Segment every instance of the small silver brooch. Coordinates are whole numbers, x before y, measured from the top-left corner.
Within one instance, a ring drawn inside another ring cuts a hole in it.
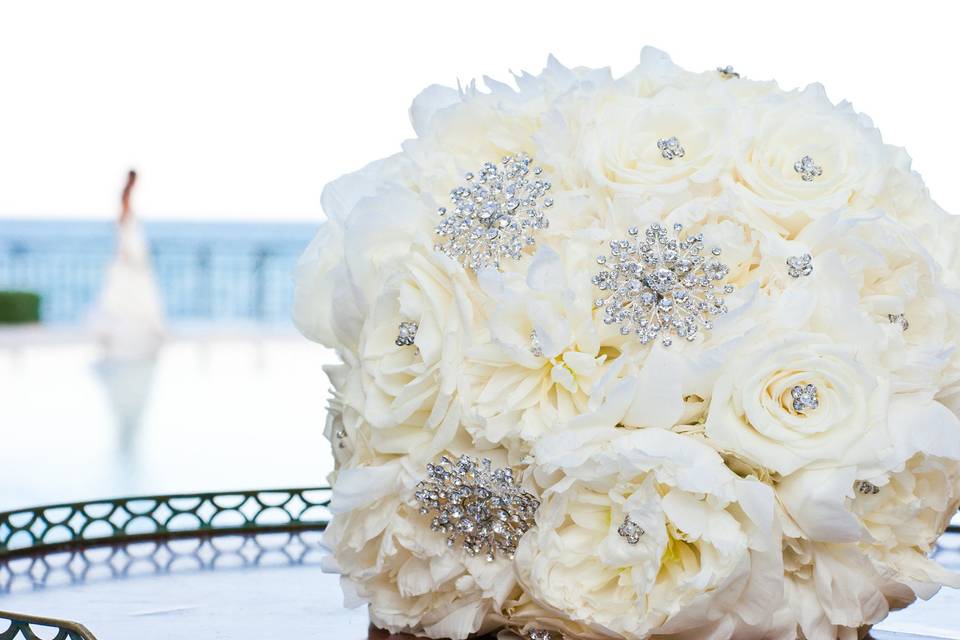
[[[822,175],[822,167],[815,164],[814,160],[810,156],[806,155],[794,164],[794,169],[801,177],[803,181],[810,182]]]
[[[641,537],[645,534],[645,530],[641,527],[628,516],[625,516],[623,523],[618,527],[618,534],[625,539],[629,544],[634,545],[638,543]]]
[[[801,255],[787,258],[786,263],[789,275],[794,278],[799,278],[803,276],[808,276],[812,274],[813,268],[812,256],[806,253]]]
[[[657,146],[661,153],[662,157],[668,160],[684,157],[685,151],[676,137],[672,137],[665,139],[658,139]]]
[[[396,346],[410,346],[414,344],[415,338],[418,331],[418,322],[404,321],[399,324],[398,332],[398,336],[395,341]]]
[[[728,65],[726,66],[718,66],[716,70],[720,74],[723,79],[740,78],[740,74],[736,72],[732,66]]]
[[[910,325],[904,313],[900,313],[898,314],[888,314],[888,319],[891,324],[898,324],[902,331],[907,331]]]
[[[861,494],[866,495],[875,495],[880,492],[880,488],[874,484],[868,481],[860,480],[855,483],[856,490]]]
[[[530,338],[530,353],[536,357],[542,357],[543,355],[542,345],[541,345],[537,331],[534,329],[532,329],[529,336]]]
[[[792,406],[797,413],[804,413],[807,411],[817,409],[819,404],[816,386],[812,384],[794,386],[791,391],[791,395],[793,400]]]

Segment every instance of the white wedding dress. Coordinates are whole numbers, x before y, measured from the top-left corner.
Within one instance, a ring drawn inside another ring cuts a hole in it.
[[[153,273],[148,246],[141,227],[132,215],[126,215],[119,224],[116,253],[108,269],[98,301],[91,317],[91,328],[100,346],[101,352],[95,368],[102,382],[120,430],[121,447],[127,448],[131,445],[151,390],[158,355],[166,334],[161,296]]]
[[[118,225],[118,240],[116,252],[108,271],[92,319],[94,332],[103,349],[104,358],[115,361],[131,360],[154,357],[162,344],[165,332],[161,298],[151,265],[149,250],[139,223],[133,216],[129,216]]]

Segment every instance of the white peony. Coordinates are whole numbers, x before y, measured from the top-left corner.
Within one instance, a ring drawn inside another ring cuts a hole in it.
[[[519,579],[534,600],[591,630],[595,637],[632,638],[697,631],[703,637],[739,633],[738,637],[760,636],[767,627],[770,607],[778,601],[782,576],[772,490],[755,480],[736,477],[712,449],[696,440],[658,429],[628,431],[601,445],[590,431],[574,431],[546,437],[534,448],[536,478],[545,487],[535,533],[524,538],[515,560]],[[617,531],[627,518],[643,530],[633,544]]]
[[[431,530],[430,519],[421,514],[412,498],[422,468],[417,455],[376,461],[342,469],[335,476],[331,509],[335,516],[324,537],[324,542],[333,552],[325,561],[324,570],[341,574],[346,606],[368,605],[372,623],[394,632],[410,632],[438,638],[461,640],[475,633],[494,630],[502,622],[498,613],[509,598],[516,598],[514,572],[510,562],[504,559],[488,562],[485,558],[451,551],[443,534]],[[483,455],[502,457],[502,452],[488,452]]]
[[[566,275],[564,262],[585,259],[585,249],[567,245],[563,257],[550,249],[541,249],[534,259],[526,281],[488,273],[481,284],[489,295],[492,312],[489,324],[490,339],[467,349],[461,370],[470,394],[469,410],[475,415],[466,425],[477,437],[499,443],[505,438],[524,451],[541,436],[556,426],[588,411],[591,394],[609,367],[608,362],[617,352],[605,345],[604,332],[597,325],[590,309],[577,305],[578,274]]]

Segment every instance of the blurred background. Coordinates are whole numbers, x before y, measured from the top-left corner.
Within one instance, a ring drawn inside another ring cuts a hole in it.
[[[576,2],[489,4],[482,12],[447,3],[188,2],[38,1],[0,6],[0,509],[109,495],[322,484],[331,462],[322,434],[327,385],[321,368],[334,355],[298,337],[289,319],[294,264],[323,218],[319,203],[324,183],[394,151],[412,132],[405,112],[415,93],[433,82],[456,86],[487,74],[509,82],[511,70],[539,71],[551,51],[566,65],[611,66],[616,74],[635,66],[644,43],[665,49],[687,69],[710,69],[730,63],[749,78],[776,78],[787,88],[822,80],[834,101],[846,98],[875,119],[890,143],[907,145],[935,197],[947,210],[960,211],[960,189],[954,157],[960,144],[951,79],[960,55],[949,5],[905,12],[895,3],[686,3],[644,6],[600,3],[587,12]]]

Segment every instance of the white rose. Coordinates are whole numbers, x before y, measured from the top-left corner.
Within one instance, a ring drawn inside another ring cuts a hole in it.
[[[854,348],[833,342],[825,336],[787,331],[781,336],[774,330],[771,334],[758,333],[748,334],[741,349],[729,358],[714,386],[706,426],[707,436],[722,448],[784,475],[808,466],[868,465],[879,461],[891,446],[886,426],[886,413],[889,400],[889,382],[867,368]],[[794,388],[805,388],[811,384],[816,390],[817,407],[795,408]]]
[[[544,487],[536,528],[523,538],[515,560],[519,580],[535,602],[593,630],[595,634],[618,638],[646,638],[650,633],[717,632],[755,634],[768,623],[769,606],[779,601],[781,570],[770,489],[756,480],[743,480],[731,473],[712,449],[696,440],[656,428],[625,432],[608,442],[598,441],[593,430],[569,430],[544,437],[534,449],[536,479]],[[634,543],[617,531],[627,518],[643,530]]]
[[[417,247],[408,253],[379,286],[379,293],[373,301],[358,338],[358,367],[363,376],[365,403],[363,412],[367,420],[377,427],[388,428],[403,424],[433,429],[443,414],[443,408],[456,391],[463,349],[474,339],[474,324],[478,314],[471,296],[476,293],[465,272],[449,260],[431,251]],[[404,322],[406,331],[414,333],[413,345],[398,344]]]
[[[339,350],[347,366],[327,369],[335,392],[331,406],[339,415],[337,427],[328,429],[336,460],[369,463],[383,455],[412,454],[424,459],[435,455],[454,438],[461,419],[460,404],[457,399],[460,374],[458,366],[464,346],[471,342],[475,315],[469,295],[476,292],[466,283],[467,274],[442,256],[416,248],[380,283],[361,326],[354,329],[356,348]],[[409,333],[413,324],[413,344],[398,344],[402,324]]]
[[[693,195],[710,195],[716,188],[716,181],[721,174],[730,170],[735,147],[731,136],[733,108],[721,92],[706,87],[683,89],[667,88],[650,98],[642,98],[615,92],[598,96],[598,104],[589,114],[590,120],[582,123],[578,145],[570,159],[577,166],[582,167],[585,182],[611,196],[626,198],[641,203],[655,198],[678,203]],[[675,138],[683,154],[667,158],[670,152],[659,147],[660,142]]]
[[[749,142],[737,160],[735,183],[745,199],[775,220],[791,233],[796,233],[810,220],[843,207],[869,208],[880,191],[889,168],[892,151],[883,144],[879,133],[866,117],[853,111],[849,104],[831,105],[821,85],[812,85],[803,91],[777,94],[760,100],[738,113],[738,120],[747,130],[745,134]],[[795,163],[809,156],[822,173],[808,181],[795,168]]]
[[[405,252],[418,234],[425,238],[430,230],[423,217],[424,206],[408,188],[402,177],[409,167],[409,162],[399,154],[373,163],[354,173],[343,176],[325,187],[322,200],[327,219],[300,259],[297,268],[294,295],[293,320],[306,337],[342,351],[356,349],[357,331],[368,309],[369,297],[377,291],[378,270],[382,262]]]

